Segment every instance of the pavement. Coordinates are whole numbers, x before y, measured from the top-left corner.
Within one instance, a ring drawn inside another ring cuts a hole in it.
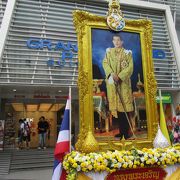
[[[30,170],[22,171],[11,172],[7,175],[0,176],[0,180],[51,180],[52,178],[52,170],[54,169],[50,168],[46,168],[48,169],[34,169]]]

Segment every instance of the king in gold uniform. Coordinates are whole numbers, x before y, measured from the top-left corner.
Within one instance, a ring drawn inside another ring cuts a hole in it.
[[[131,82],[130,78],[133,72],[133,66],[132,51],[124,49],[122,45],[123,45],[123,41],[122,41],[120,36],[114,34],[113,39],[114,48],[109,48],[106,50],[106,54],[104,59],[103,62],[103,66],[106,76],[106,81],[107,93],[109,104],[109,109],[111,113],[119,122],[119,131],[121,132],[114,137],[120,137],[121,139],[123,135],[125,139],[129,138],[128,132],[129,130],[129,125],[128,121],[124,112],[128,114],[134,110],[133,105],[132,91],[131,86]]]

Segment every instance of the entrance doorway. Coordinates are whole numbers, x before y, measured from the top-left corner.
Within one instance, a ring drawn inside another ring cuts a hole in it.
[[[39,117],[44,116],[46,120],[49,124],[49,133],[47,133],[46,140],[46,146],[49,147],[54,147],[57,139],[57,127],[59,127],[60,126],[62,114],[64,113],[65,103],[62,101],[58,101],[58,102],[53,99],[25,99],[27,100],[17,101],[19,102],[10,100],[5,103],[5,115],[6,113],[5,122],[6,120],[5,126],[4,147],[7,148],[18,148],[18,140],[19,120],[21,119],[25,119],[29,122],[30,126],[31,133],[30,138],[30,148],[37,148],[39,144],[38,127]],[[25,141],[23,145],[25,149]]]

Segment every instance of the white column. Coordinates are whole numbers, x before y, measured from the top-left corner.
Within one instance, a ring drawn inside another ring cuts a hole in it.
[[[166,19],[168,27],[168,32],[169,30],[170,37],[172,44],[172,45],[174,52],[175,57],[177,65],[177,69],[178,69],[180,75],[180,47],[177,34],[175,27],[175,25],[173,21],[173,18],[171,12],[170,7],[167,7],[166,12],[165,10],[166,14]]]
[[[15,6],[16,0],[8,0],[6,6],[6,7],[2,21],[1,27],[0,30],[0,68],[1,66],[1,62],[3,54],[3,51],[5,46],[6,38],[7,38],[8,32],[10,26],[11,20],[13,13],[14,8]]]

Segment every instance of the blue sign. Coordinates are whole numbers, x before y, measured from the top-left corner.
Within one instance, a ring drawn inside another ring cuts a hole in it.
[[[56,43],[52,43],[52,41],[47,39],[38,39],[32,38],[28,40],[27,41],[27,47],[31,49],[39,49],[44,50],[42,49],[46,48],[50,51],[60,51],[61,55],[61,58],[57,59],[59,60],[56,60],[52,58],[47,61],[47,65],[51,67],[57,65],[61,67],[63,67],[68,63],[70,67],[74,64],[72,63],[78,64],[78,62],[73,62],[73,56],[75,52],[77,55],[78,49],[77,44],[73,44],[70,42],[65,43],[61,41],[59,41]],[[166,56],[164,51],[160,49],[153,49],[153,58],[158,59],[164,59]]]
[[[166,56],[164,51],[160,49],[153,49],[153,58],[158,59],[165,59]]]
[[[47,63],[48,66],[52,66],[57,65],[61,67],[64,67],[67,62],[70,65],[68,66],[72,66],[73,62],[73,56],[75,52],[77,55],[78,49],[77,44],[73,44],[70,42],[65,43],[61,41],[58,41],[58,42],[54,44],[51,40],[45,39],[34,39],[32,38],[27,41],[27,47],[31,49],[39,49],[44,50],[42,49],[46,48],[50,51],[52,50],[56,51],[60,51],[62,57],[57,60],[52,59],[54,58],[48,60]],[[77,64],[77,62],[74,63]]]

